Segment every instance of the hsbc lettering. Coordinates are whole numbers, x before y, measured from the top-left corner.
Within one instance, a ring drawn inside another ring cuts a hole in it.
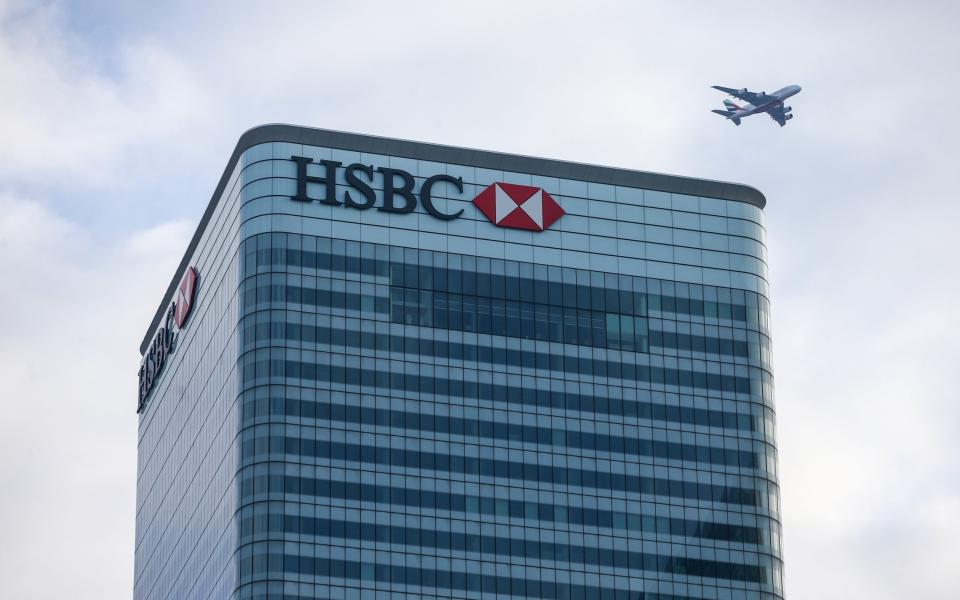
[[[165,325],[159,329],[145,354],[138,373],[139,384],[138,389],[138,402],[137,413],[142,412],[146,405],[147,399],[168,357],[173,350],[177,335],[173,329],[175,309],[172,304],[168,309],[165,319]]]
[[[340,161],[322,160],[316,163],[309,157],[291,156],[297,167],[297,178],[296,195],[291,199],[301,202],[318,202],[322,204],[364,210],[375,207],[376,195],[373,187],[374,173],[380,173],[383,178],[383,203],[375,209],[384,212],[401,214],[414,212],[418,204],[434,218],[446,221],[455,219],[463,215],[463,208],[454,213],[443,213],[434,205],[432,194],[435,186],[441,182],[454,186],[459,193],[463,193],[463,178],[440,174],[431,176],[424,181],[418,194],[414,194],[415,178],[405,170],[353,163],[344,167]],[[338,198],[336,192],[336,179],[337,169],[345,169],[344,176],[349,189],[344,191],[342,198]],[[312,198],[307,195],[307,184],[317,184],[324,188],[323,198]],[[314,175],[308,174],[308,167],[314,163],[321,174]]]

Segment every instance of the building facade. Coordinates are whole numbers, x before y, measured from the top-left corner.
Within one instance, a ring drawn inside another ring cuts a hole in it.
[[[566,598],[662,600],[783,598],[782,559],[762,195],[752,187],[289,126],[262,126],[243,134],[141,347],[135,598]]]

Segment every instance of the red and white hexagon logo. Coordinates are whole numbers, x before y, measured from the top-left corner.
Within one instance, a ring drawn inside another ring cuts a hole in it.
[[[482,213],[494,224],[499,227],[514,228],[540,232],[548,228],[566,213],[549,194],[541,188],[507,183],[494,183],[482,191],[473,201]]]
[[[190,314],[195,296],[198,278],[198,274],[197,269],[191,266],[185,272],[178,289],[174,312],[174,319],[178,328],[183,328]]]

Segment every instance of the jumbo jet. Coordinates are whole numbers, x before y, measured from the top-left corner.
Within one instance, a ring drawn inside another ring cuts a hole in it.
[[[801,87],[797,85],[790,85],[776,91],[771,94],[751,92],[745,88],[739,90],[720,86],[712,86],[713,88],[726,93],[745,102],[741,107],[730,100],[724,99],[725,110],[712,109],[712,112],[723,116],[739,127],[742,118],[761,113],[766,113],[782,127],[793,117],[791,113],[792,107],[784,105],[785,101],[801,91]]]

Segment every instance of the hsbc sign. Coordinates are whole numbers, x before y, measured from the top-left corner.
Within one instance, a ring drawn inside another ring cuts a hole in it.
[[[556,201],[545,191],[537,187],[503,183],[494,183],[481,192],[473,201],[476,206],[491,222],[500,227],[514,228],[535,231],[543,231],[548,228],[565,213]]]
[[[198,278],[198,271],[193,267],[189,267],[182,280],[177,292],[177,299],[173,305],[174,315],[174,321],[179,329],[183,328],[191,312],[196,289],[196,285]]]
[[[312,158],[299,156],[290,156],[297,166],[296,195],[290,199],[300,202],[316,202],[327,205],[364,210],[375,208],[376,194],[372,186],[375,172],[381,174],[383,179],[383,201],[375,210],[391,213],[412,213],[419,206],[432,217],[446,221],[459,218],[465,210],[449,213],[442,212],[434,205],[433,194],[436,185],[443,183],[453,186],[459,193],[463,193],[463,178],[440,174],[427,177],[420,188],[419,194],[414,194],[415,178],[409,172],[399,169],[378,167],[356,163],[345,166],[339,161],[323,160],[316,164],[316,174],[308,174],[308,165],[315,164]],[[506,183],[495,183],[485,188],[472,202],[488,220],[496,226],[539,232],[546,230],[566,213],[550,194],[538,187]],[[337,196],[337,173],[341,168],[348,188],[341,196]],[[323,186],[323,198],[314,198],[307,195],[307,184]]]
[[[179,333],[185,326],[193,308],[199,276],[197,269],[191,265],[184,274],[178,287],[175,300],[168,309],[164,323],[159,329],[144,355],[138,374],[139,380],[138,406],[137,410],[138,414],[145,408],[148,398],[163,368],[168,357],[176,349],[176,340]]]

